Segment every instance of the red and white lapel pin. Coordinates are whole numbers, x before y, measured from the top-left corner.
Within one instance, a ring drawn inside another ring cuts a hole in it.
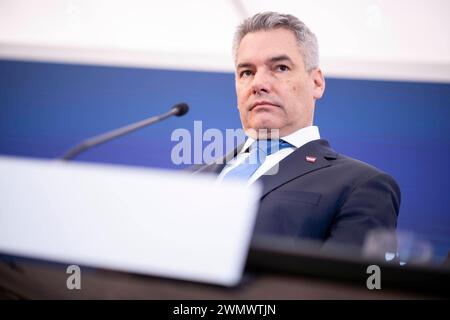
[[[317,159],[317,157],[311,156],[306,156],[306,161],[311,163],[315,163],[315,162]]]

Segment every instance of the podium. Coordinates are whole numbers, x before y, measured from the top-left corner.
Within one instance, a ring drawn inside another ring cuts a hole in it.
[[[96,268],[110,269],[225,286],[232,286],[240,282],[255,220],[260,191],[259,185],[248,186],[243,181],[232,181],[218,184],[212,176],[194,176],[189,173],[143,168],[18,158],[0,157],[0,253],[31,258]]]
[[[292,255],[282,251],[264,250],[256,247],[250,249],[249,259],[246,270],[240,282],[234,286],[227,287],[196,282],[170,279],[112,270],[85,268],[81,266],[81,290],[67,290],[66,283],[68,275],[66,271],[67,265],[35,260],[17,258],[3,259],[0,263],[0,299],[145,299],[168,300],[226,300],[333,299],[423,299],[448,297],[449,272],[425,270],[388,270],[382,266],[383,273],[382,290],[368,290],[366,286],[365,271],[366,263],[320,259],[306,255]],[[327,272],[320,272],[324,267]],[[266,263],[260,263],[262,258]],[[278,263],[278,268],[272,265]]]
[[[290,299],[396,299],[448,297],[450,270],[430,267],[402,267],[334,253],[324,253],[305,243],[270,237],[255,237],[252,233],[260,191],[258,184],[248,188],[245,183],[235,182],[216,184],[213,177],[194,177],[189,174],[148,169],[86,164],[69,164],[45,160],[35,160],[0,157],[0,164],[0,287],[0,298],[22,299]],[[372,264],[378,264],[382,270],[382,290],[369,290],[366,284],[367,278],[366,267]],[[67,282],[71,274],[67,268],[72,265],[80,267],[80,288],[69,288]]]

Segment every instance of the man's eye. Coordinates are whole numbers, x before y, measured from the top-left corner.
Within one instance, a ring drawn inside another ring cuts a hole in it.
[[[280,71],[284,72],[289,70],[289,67],[285,65],[278,65],[276,69]]]
[[[240,71],[240,75],[241,79],[243,77],[248,77],[252,75],[252,71],[250,70],[245,70],[241,72]]]

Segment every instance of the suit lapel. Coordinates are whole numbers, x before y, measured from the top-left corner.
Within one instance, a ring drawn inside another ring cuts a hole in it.
[[[293,153],[282,160],[279,164],[278,172],[273,175],[264,175],[257,180],[263,182],[263,191],[261,198],[280,186],[294,179],[320,169],[331,166],[330,160],[333,160],[337,158],[337,154],[330,147],[327,141],[322,139],[310,142],[294,151]]]

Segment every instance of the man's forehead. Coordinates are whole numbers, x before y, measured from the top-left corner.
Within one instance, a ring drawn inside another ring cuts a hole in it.
[[[292,31],[285,29],[277,29],[273,30],[252,32],[245,35],[242,39],[238,47],[236,58],[236,65],[243,63],[251,63],[257,60],[260,62],[268,62],[275,57],[287,56],[293,61],[295,61],[297,57],[301,55],[300,49],[297,42],[294,34]]]

